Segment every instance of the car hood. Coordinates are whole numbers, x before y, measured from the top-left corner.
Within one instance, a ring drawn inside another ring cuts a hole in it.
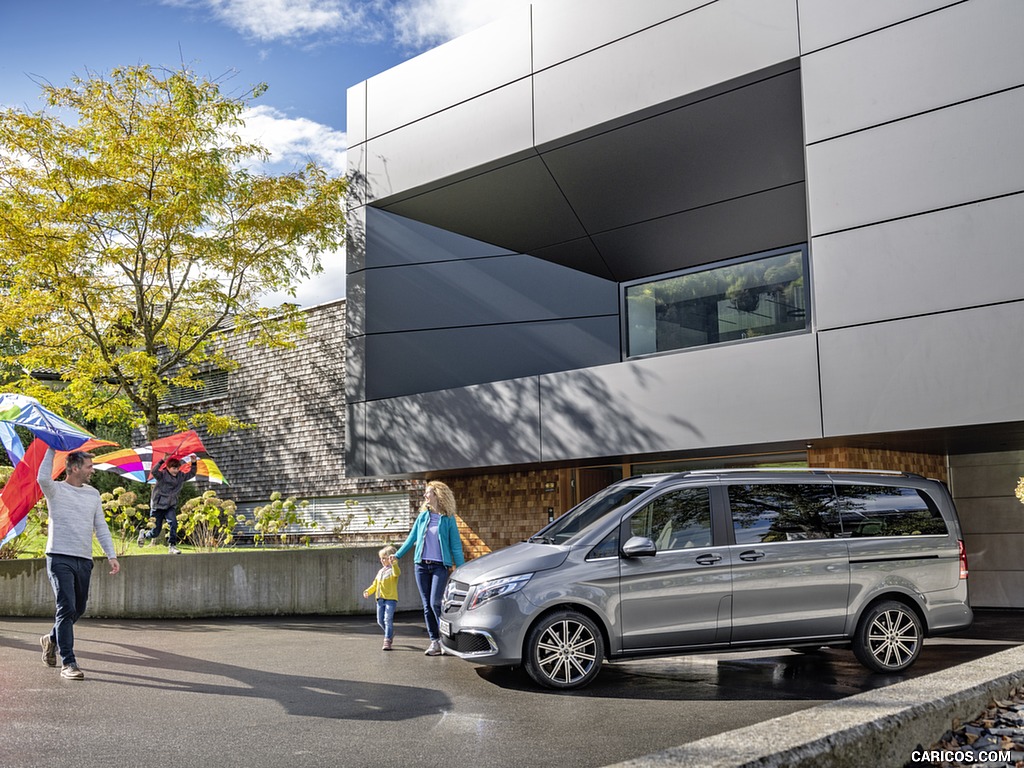
[[[485,581],[555,568],[564,562],[569,552],[567,547],[522,542],[511,547],[491,553],[466,563],[455,571],[452,578],[471,584],[477,584]]]

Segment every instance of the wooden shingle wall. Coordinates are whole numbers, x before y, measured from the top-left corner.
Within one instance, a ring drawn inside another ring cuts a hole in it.
[[[945,455],[852,447],[837,447],[822,449],[812,448],[808,450],[808,466],[813,467],[830,468],[834,469],[847,468],[878,470],[891,470],[916,473],[926,477],[938,479],[948,483],[948,467]]]

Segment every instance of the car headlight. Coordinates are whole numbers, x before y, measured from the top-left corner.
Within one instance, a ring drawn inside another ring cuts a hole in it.
[[[520,575],[487,581],[475,587],[468,606],[469,611],[492,599],[514,593],[523,588],[532,577],[533,573]]]

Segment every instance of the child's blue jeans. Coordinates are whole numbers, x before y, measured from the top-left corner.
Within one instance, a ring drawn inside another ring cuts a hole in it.
[[[385,639],[392,640],[394,633],[394,616],[397,605],[397,600],[383,599],[378,598],[376,602],[377,606],[377,623],[384,631]]]

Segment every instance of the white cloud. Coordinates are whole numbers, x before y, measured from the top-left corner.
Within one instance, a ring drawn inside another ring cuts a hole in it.
[[[282,40],[296,42],[325,37],[377,42],[389,39],[401,47],[419,51],[438,45],[486,24],[516,9],[530,4],[530,0],[161,0],[164,4],[204,9],[216,19],[247,37],[262,41]]]
[[[393,22],[396,41],[401,45],[419,50],[440,44],[485,25],[517,9],[530,4],[530,0],[398,0],[394,5],[393,12],[394,18]]]
[[[257,141],[269,150],[272,156],[269,164],[278,170],[301,166],[310,160],[314,160],[335,176],[346,173],[346,159],[347,141],[346,134],[306,118],[289,116],[273,107],[262,105],[247,109],[242,115],[246,127],[240,132],[244,139]]]

